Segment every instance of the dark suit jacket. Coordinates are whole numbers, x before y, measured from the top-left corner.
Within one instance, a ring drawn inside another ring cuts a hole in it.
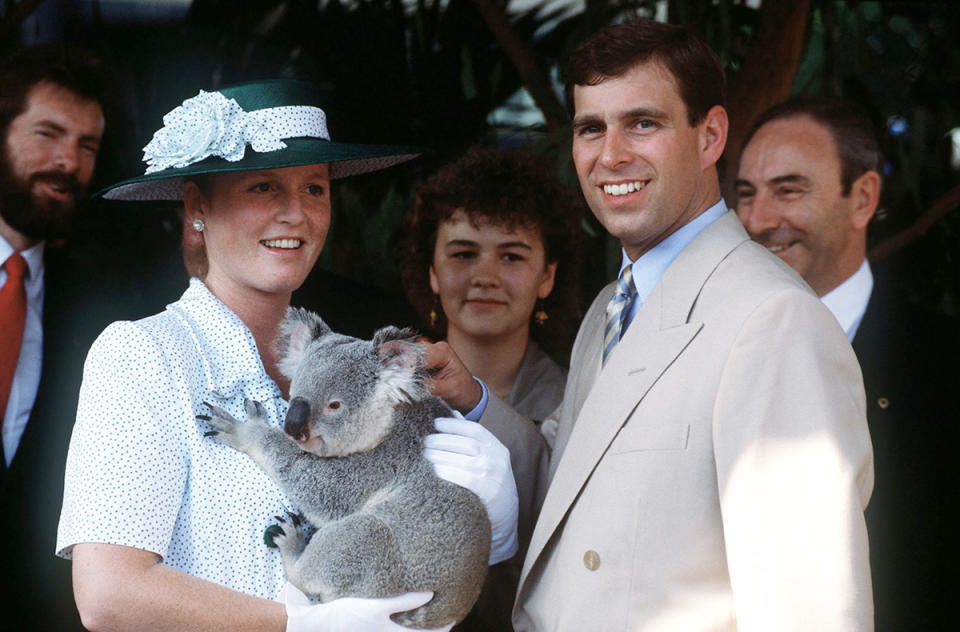
[[[880,275],[853,344],[864,374],[868,418],[875,455],[875,486],[866,514],[869,537],[877,632],[960,630],[957,542],[960,526],[956,518],[960,495],[957,471],[960,419],[960,371],[958,365],[960,326],[955,319],[926,311],[894,296]]]
[[[144,212],[132,216],[126,207],[113,213],[101,209],[86,219],[67,247],[47,246],[45,253],[45,294],[43,320],[44,341],[41,378],[33,410],[9,470],[0,464],[0,632],[82,630],[73,599],[70,562],[55,556],[56,533],[62,501],[65,460],[76,412],[83,362],[94,339],[112,320],[141,318],[157,311],[180,294],[187,280],[180,258],[178,232],[160,227],[161,215]]]
[[[43,364],[36,402],[10,467],[0,474],[0,513],[3,517],[0,529],[0,566],[2,573],[0,584],[0,631],[36,630],[82,630],[72,597],[69,562],[53,557],[63,489],[64,463],[75,411],[83,358],[89,343],[78,334],[72,336],[63,325],[70,322],[69,311],[64,311],[61,290],[57,278],[56,266],[48,256],[46,297],[43,318],[44,340]]]

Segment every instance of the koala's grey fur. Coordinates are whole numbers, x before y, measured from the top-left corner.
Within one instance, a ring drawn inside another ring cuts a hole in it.
[[[478,597],[488,567],[490,524],[482,504],[471,491],[438,478],[423,454],[422,438],[433,431],[433,418],[452,414],[449,406],[426,390],[421,346],[412,341],[412,331],[389,327],[378,331],[371,342],[333,333],[318,316],[305,310],[289,309],[277,343],[281,356],[280,369],[291,381],[291,402],[283,431],[267,426],[260,403],[246,402],[248,420],[243,424],[215,406],[209,422],[217,431],[214,439],[250,455],[293,501],[313,530],[307,539],[299,520],[285,521],[275,541],[281,553],[288,580],[312,598],[325,602],[342,597],[388,597],[411,591],[434,591],[433,600],[417,609],[393,615],[395,622],[418,628],[438,628],[464,618]]]

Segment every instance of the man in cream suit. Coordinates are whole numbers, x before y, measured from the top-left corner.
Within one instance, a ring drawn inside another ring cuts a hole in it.
[[[863,384],[855,356],[833,316],[790,268],[753,241],[720,198],[716,166],[727,137],[723,74],[716,55],[684,29],[646,20],[607,27],[574,51],[567,70],[574,111],[573,158],[584,195],[596,217],[624,247],[620,278],[601,291],[586,315],[575,343],[550,466],[550,481],[524,564],[512,620],[517,630],[855,631],[872,629],[871,586],[863,511],[872,489],[872,456],[865,418]],[[454,358],[432,349],[432,363],[440,368],[435,388],[462,410],[477,404],[483,423],[514,423],[516,413],[463,374]]]

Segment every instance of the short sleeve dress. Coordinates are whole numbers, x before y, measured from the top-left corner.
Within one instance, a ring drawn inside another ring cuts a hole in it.
[[[209,413],[205,401],[221,407],[239,419],[244,419],[244,398],[263,402],[270,423],[280,428],[288,405],[274,381],[265,372],[253,338],[246,326],[198,280],[193,278],[183,296],[161,313],[136,322],[114,322],[97,338],[86,359],[76,421],[67,458],[64,498],[56,547],[57,555],[70,559],[74,544],[88,542],[118,544],[154,552],[170,567],[251,595],[276,599],[285,581],[280,555],[263,543],[263,530],[275,521],[273,517],[293,508],[291,502],[248,456],[203,436],[211,428],[196,416]]]

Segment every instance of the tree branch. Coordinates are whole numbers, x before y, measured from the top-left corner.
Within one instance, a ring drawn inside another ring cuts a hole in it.
[[[789,95],[804,47],[810,0],[763,0],[760,10],[758,31],[740,71],[730,81],[728,97],[728,111],[730,119],[730,126],[724,155],[727,167],[722,184],[724,196],[731,201],[739,156],[744,136],[752,123],[759,115],[770,107],[786,99]]]
[[[924,235],[929,228],[941,218],[960,204],[960,185],[957,185],[942,195],[907,228],[875,245],[868,253],[868,260],[872,263],[877,262],[889,255],[901,249],[914,240]]]
[[[566,111],[554,94],[548,77],[538,68],[533,55],[525,44],[514,32],[505,13],[490,0],[473,0],[474,3],[497,42],[507,55],[520,75],[522,81],[544,116],[547,128],[551,130],[561,127],[566,121]]]

